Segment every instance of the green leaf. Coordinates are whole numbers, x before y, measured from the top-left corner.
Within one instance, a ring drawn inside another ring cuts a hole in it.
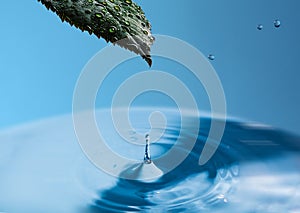
[[[60,17],[62,21],[67,21],[71,25],[95,35],[99,38],[104,38],[107,42],[111,42],[134,52],[142,56],[151,67],[152,62],[150,52],[150,48],[155,39],[151,34],[151,26],[140,6],[130,0],[37,0],[42,3],[49,9],[56,13]]]

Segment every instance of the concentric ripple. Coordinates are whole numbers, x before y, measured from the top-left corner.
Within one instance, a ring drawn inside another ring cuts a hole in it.
[[[7,212],[85,212],[89,213],[108,212],[237,212],[300,212],[300,137],[265,125],[231,119],[227,119],[224,136],[216,153],[205,165],[199,167],[198,160],[209,131],[211,121],[210,117],[200,112],[200,118],[194,116],[192,112],[188,112],[183,116],[189,116],[192,126],[195,119],[200,119],[200,127],[195,147],[190,151],[186,149],[186,145],[193,136],[189,131],[190,126],[179,127],[180,119],[176,110],[160,109],[166,117],[167,124],[162,138],[151,144],[151,157],[156,166],[166,174],[159,178],[146,182],[118,178],[109,175],[95,167],[85,156],[77,143],[73,127],[71,115],[62,116],[4,130],[0,132],[0,199],[0,211]],[[127,130],[132,137],[132,142],[122,142],[122,138],[114,133],[109,110],[101,109],[96,112],[97,121],[105,134],[111,150],[125,157],[139,161],[143,164],[144,146],[136,141],[135,134],[140,133],[145,134],[150,129],[147,119],[152,110],[145,108],[133,109],[129,112],[132,125],[135,129]],[[178,166],[173,170],[167,173],[170,162],[164,160],[171,147],[175,157],[187,151],[189,156]],[[174,144],[179,134],[180,129],[185,134]],[[222,122],[226,121],[216,119],[213,121]],[[114,164],[115,169],[120,165]]]
[[[292,156],[292,152],[299,153],[300,147],[299,142],[299,138],[285,132],[277,130],[267,126],[231,120],[227,121],[227,125],[222,142],[213,158],[208,163],[203,166],[198,165],[199,156],[206,141],[211,120],[209,117],[195,118],[191,112],[187,116],[191,116],[191,126],[193,119],[200,119],[201,126],[199,132],[198,139],[195,146],[188,156],[180,165],[170,172],[153,182],[147,183],[131,180],[119,179],[114,186],[106,189],[98,190],[98,197],[88,209],[92,212],[112,212],[116,211],[131,212],[139,211],[148,212],[207,212],[236,208],[238,203],[243,207],[246,200],[250,199],[255,200],[255,196],[261,195],[261,191],[257,188],[257,194],[250,198],[245,192],[256,187],[254,183],[249,181],[254,177],[262,175],[261,181],[267,181],[265,174],[273,173],[274,165],[282,161],[282,157],[287,155]],[[179,123],[177,114],[173,111],[169,111],[166,115],[168,119],[168,126],[162,138],[157,142],[151,145],[151,149],[156,153],[154,161],[159,163],[157,165],[162,171],[169,162],[158,161],[162,156],[167,154],[169,149],[175,149],[178,155],[183,152],[190,151],[185,149],[185,144],[193,137],[189,134],[188,127],[181,128],[175,124]],[[258,206],[251,206],[252,209],[258,208],[266,212],[271,204],[257,199]],[[144,123],[139,120],[135,120],[136,132],[145,132],[146,130]],[[300,170],[296,171],[296,177],[292,180],[297,187],[300,179]],[[180,130],[185,132],[183,137],[178,144],[174,145]],[[297,166],[295,159],[291,159],[290,170],[294,170]],[[250,165],[254,167],[250,173],[246,170],[247,176],[244,175],[246,166]],[[271,177],[277,179],[282,178],[282,174]],[[281,183],[277,183],[272,187],[277,187]],[[293,190],[291,194],[285,195],[292,197],[293,195]],[[267,195],[264,199],[268,200]],[[226,122],[220,120],[217,122]],[[281,170],[282,166],[277,169]],[[271,163],[268,159],[272,159]]]

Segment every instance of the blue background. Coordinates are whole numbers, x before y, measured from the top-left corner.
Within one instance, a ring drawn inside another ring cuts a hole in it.
[[[136,0],[142,7],[152,24],[152,33],[168,35],[182,39],[196,47],[205,55],[214,54],[216,58],[212,63],[222,82],[226,96],[229,115],[257,121],[269,124],[295,132],[300,133],[300,118],[299,114],[300,104],[299,64],[300,36],[300,2],[296,0],[275,0],[271,1],[253,0],[249,1],[231,0],[226,1],[220,0],[206,1],[192,0],[188,1],[170,0],[156,0],[146,1]],[[1,1],[0,26],[1,31],[0,39],[0,128],[4,128],[18,124],[61,114],[70,113],[72,109],[72,95],[78,77],[83,67],[92,56],[108,44],[104,41],[82,32],[66,23],[61,23],[60,19],[38,2],[34,0],[17,1]],[[148,70],[146,63],[139,59],[136,63],[132,63],[132,68],[138,70]],[[164,101],[165,97],[157,95],[155,99],[156,104],[169,105],[169,101]],[[274,19],[280,19],[282,26],[278,29],[273,26]],[[161,67],[158,60],[154,60],[153,69]],[[263,24],[264,28],[260,31],[256,29],[257,24]],[[110,99],[103,96],[104,101],[100,103],[106,105]],[[118,81],[115,75],[111,83]],[[207,110],[206,103],[202,109]]]

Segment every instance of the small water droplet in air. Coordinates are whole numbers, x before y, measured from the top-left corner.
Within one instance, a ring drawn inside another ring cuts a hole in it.
[[[263,28],[263,26],[264,25],[261,24],[257,25],[257,29],[260,30],[264,29]]]
[[[216,57],[212,54],[209,54],[208,57],[209,60],[214,60],[215,58]]]
[[[278,28],[282,25],[281,24],[280,20],[276,19],[274,22],[274,26],[277,28]]]

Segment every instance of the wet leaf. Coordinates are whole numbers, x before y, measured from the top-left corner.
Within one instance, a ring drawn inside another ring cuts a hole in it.
[[[56,13],[60,17],[62,21],[66,21],[71,25],[95,35],[99,38],[104,38],[107,42],[111,42],[134,52],[142,56],[151,67],[152,62],[150,54],[150,48],[155,39],[151,34],[151,26],[140,6],[130,0],[37,0],[42,3],[49,9]]]

